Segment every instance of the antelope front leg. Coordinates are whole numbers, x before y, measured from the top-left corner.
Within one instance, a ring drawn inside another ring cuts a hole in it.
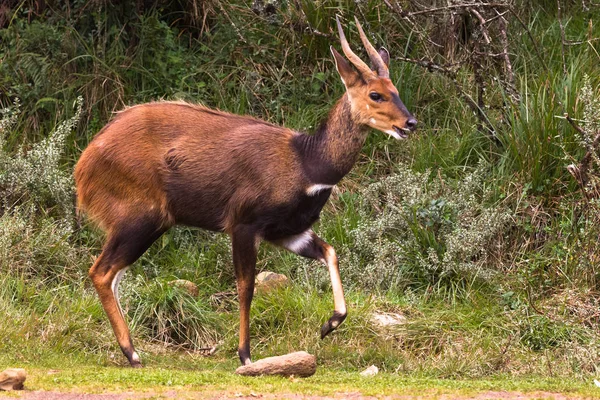
[[[332,246],[327,243],[320,238],[310,229],[300,234],[276,242],[274,243],[302,256],[318,260],[324,263],[328,268],[332,285],[334,300],[334,311],[332,317],[321,327],[321,337],[322,339],[339,326],[345,319],[347,315],[346,306],[336,253]]]
[[[339,269],[338,260],[336,253],[333,247],[319,238],[315,236],[320,243],[321,252],[324,254],[323,259],[319,259],[327,265],[329,271],[332,287],[334,299],[334,311],[332,316],[321,328],[321,340],[339,326],[345,319],[347,315],[346,305],[343,290]]]
[[[233,257],[237,284],[240,313],[239,343],[238,354],[242,365],[251,364],[250,349],[250,333],[249,329],[250,315],[250,308],[253,296],[255,277],[255,272],[257,252],[257,242],[255,233],[250,227],[244,226],[234,228],[231,234]]]

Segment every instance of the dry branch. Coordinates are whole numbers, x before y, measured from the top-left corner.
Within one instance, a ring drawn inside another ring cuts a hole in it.
[[[562,59],[563,71],[566,76],[567,74],[566,58],[565,51],[565,45],[566,41],[564,25],[563,26],[562,20],[561,7],[560,0],[557,0],[557,16],[560,28],[561,36],[561,51]]]
[[[446,67],[429,60],[419,60],[403,57],[396,57],[397,60],[416,64],[426,69],[431,72],[437,72],[442,74],[450,79],[461,96],[466,102],[473,113],[477,115],[481,125],[495,142],[499,143],[494,127],[484,110],[469,94],[464,91],[461,85],[458,81],[456,72]]]
[[[451,5],[443,7],[431,8],[414,12],[408,12],[407,15],[410,16],[432,13],[454,9],[466,9],[475,7],[490,8],[508,8],[511,6],[506,3],[472,3],[470,4],[463,4]]]
[[[589,181],[589,173],[590,163],[593,157],[593,153],[597,151],[600,144],[600,132],[596,132],[594,139],[591,144],[586,153],[578,165],[571,164],[566,168],[579,184],[585,195],[586,191],[586,187]],[[564,114],[566,119],[582,136],[586,135],[582,128],[578,126],[572,118],[568,114]]]

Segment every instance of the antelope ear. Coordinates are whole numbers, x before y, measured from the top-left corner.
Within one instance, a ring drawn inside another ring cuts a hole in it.
[[[336,68],[344,84],[347,89],[355,84],[361,80],[360,75],[355,71],[354,71],[350,65],[342,55],[332,46],[330,46],[330,50],[334,57]]]
[[[389,52],[386,48],[382,47],[378,50],[378,52],[386,66],[388,66],[389,68],[390,56]]]

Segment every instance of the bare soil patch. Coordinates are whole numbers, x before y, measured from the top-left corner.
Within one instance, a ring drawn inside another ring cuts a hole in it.
[[[586,398],[583,397],[550,392],[531,392],[527,393],[515,391],[485,391],[470,395],[427,393],[416,395],[366,396],[358,392],[348,393],[339,393],[333,396],[317,396],[298,394],[275,394],[269,393],[265,394],[253,393],[249,395],[238,393],[210,393],[183,391],[171,391],[159,393],[146,392],[142,393],[130,392],[118,394],[98,394],[66,393],[46,391],[37,391],[33,392],[23,391],[8,394],[22,400],[128,400],[149,399],[202,399],[225,400],[250,400],[263,399],[268,400],[279,399],[302,400],[338,400],[342,399],[359,400],[375,400],[379,399],[400,400],[426,400],[430,399],[443,400],[535,400],[545,399],[550,400],[580,400]]]

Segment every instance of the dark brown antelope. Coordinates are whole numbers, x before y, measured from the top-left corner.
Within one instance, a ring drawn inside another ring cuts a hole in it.
[[[90,269],[89,274],[112,326],[121,349],[133,368],[141,366],[119,303],[118,285],[127,267],[137,260],[157,238],[175,224],[180,224],[228,233],[231,239],[240,310],[239,357],[243,365],[250,363],[249,311],[253,295],[257,249],[261,241],[266,240],[302,256],[322,261],[329,269],[334,297],[334,314],[321,328],[322,339],[341,324],[347,313],[336,253],[332,247],[317,236],[311,229],[334,186],[351,170],[363,145],[369,127],[385,132],[397,139],[405,138],[418,124],[401,101],[388,73],[389,55],[386,49],[374,50],[357,20],[356,25],[365,48],[374,67],[374,71],[351,50],[338,19],[337,21],[343,52],[356,70],[331,46],[331,51],[346,91],[314,134],[309,135],[246,116],[235,115],[184,102],[157,102],[130,107],[120,113],[97,134],[83,153],[75,169],[79,207],[103,228],[107,236],[102,252]]]

